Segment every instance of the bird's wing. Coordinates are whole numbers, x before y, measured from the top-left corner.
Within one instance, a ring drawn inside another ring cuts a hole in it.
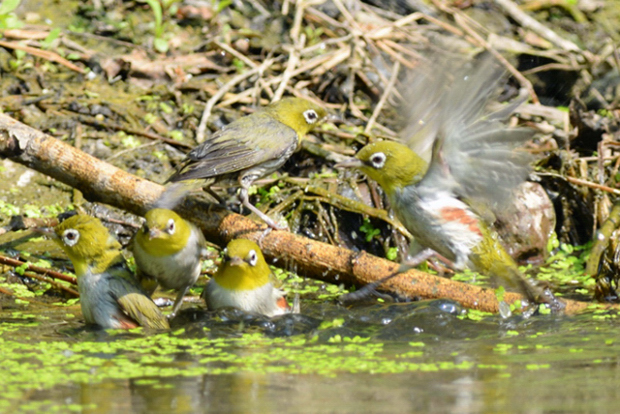
[[[283,287],[283,282],[272,272],[270,272],[269,278],[269,282],[277,289],[282,289]]]
[[[445,92],[446,74],[438,74],[434,76],[427,64],[421,64],[418,68],[410,73],[407,79],[407,86],[404,93],[405,100],[400,112],[407,121],[407,126],[400,132],[400,137],[411,149],[430,164],[434,140],[437,136],[442,120],[440,110]]]
[[[417,139],[427,145],[431,141],[433,150],[429,170],[419,185],[428,188],[445,188],[462,197],[483,200],[499,206],[509,199],[513,189],[526,178],[530,170],[530,155],[517,149],[532,137],[533,131],[526,128],[509,128],[503,122],[521,102],[512,103],[498,111],[490,113],[487,107],[496,94],[503,72],[490,56],[456,71],[446,62],[436,62],[431,71],[426,70],[420,75],[421,80],[413,84],[414,89],[408,93],[426,96],[431,106],[411,111],[424,116],[421,121],[410,117],[409,132],[413,130],[414,136],[409,140],[413,146]],[[422,101],[418,106],[427,104]]]
[[[195,224],[190,222],[192,228],[192,232],[196,234],[197,239],[197,243],[199,251],[200,259],[202,260],[206,260],[210,258],[210,254],[207,249],[206,240],[203,233],[201,229],[196,226]]]
[[[110,288],[111,294],[123,311],[131,318],[138,322],[141,326],[159,329],[168,329],[169,325],[168,321],[155,304],[138,286],[136,281],[133,276],[124,264],[109,271],[114,273],[114,277],[110,277]]]
[[[188,154],[184,165],[167,181],[175,181],[213,177],[246,169],[268,161],[285,157],[291,154],[297,145],[297,133],[291,128],[281,123],[265,112],[258,112],[252,115],[240,118],[212,135]]]

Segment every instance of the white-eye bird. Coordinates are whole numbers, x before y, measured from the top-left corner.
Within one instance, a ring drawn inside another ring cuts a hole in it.
[[[519,103],[509,105],[498,111],[490,113],[486,110],[502,78],[500,71],[491,59],[487,58],[467,69],[455,69],[447,61],[436,60],[433,67],[424,67],[415,72],[405,96],[405,110],[410,122],[403,132],[402,142],[378,141],[365,146],[356,155],[356,159],[339,165],[345,167],[356,167],[382,187],[396,215],[414,237],[413,250],[420,246],[426,249],[417,252],[411,261],[400,266],[399,273],[419,263],[436,252],[451,261],[456,269],[469,268],[485,275],[501,278],[518,289],[531,301],[549,303],[556,309],[560,309],[562,304],[525,277],[500,243],[498,236],[471,205],[497,208],[510,199],[513,188],[525,180],[530,170],[528,154],[517,149],[533,136],[533,131],[525,128],[510,128],[502,123],[514,110]],[[432,148],[432,157],[429,164],[420,155]]]
[[[240,186],[240,198],[243,205],[256,214],[272,228],[278,228],[274,221],[250,203],[248,197],[248,190],[254,181],[279,169],[298,147],[301,141],[327,114],[325,109],[305,99],[288,97],[269,105],[250,115],[239,118],[212,135],[189,153],[180,168],[167,180],[173,182],[197,179],[207,179],[207,188],[214,184],[224,187]]]
[[[132,248],[137,269],[138,278],[144,289],[151,295],[159,284],[164,288],[179,291],[170,316],[174,317],[180,307],[187,292],[195,283],[201,273],[201,259],[206,256],[205,241],[203,234],[194,224],[182,218],[172,210],[160,208],[156,208],[148,211],[145,215],[145,221],[134,237]]]
[[[207,284],[203,292],[203,296],[209,310],[214,310],[224,307],[234,307],[245,311],[263,314],[269,317],[286,313],[291,311],[285,299],[285,292],[277,287],[277,281],[265,260],[260,248],[255,242],[244,239],[236,239],[229,242],[225,250],[223,262],[214,276]]]
[[[58,224],[50,234],[66,253],[73,264],[77,280],[82,312],[87,324],[95,324],[107,329],[127,329],[139,326],[161,329],[169,329],[168,320],[141,288],[137,280],[128,267],[122,253],[120,244],[109,232],[97,218],[84,215],[75,215]]]

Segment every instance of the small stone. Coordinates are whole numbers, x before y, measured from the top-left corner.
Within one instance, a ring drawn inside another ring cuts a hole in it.
[[[555,228],[556,219],[554,207],[546,192],[540,184],[532,182],[525,182],[515,190],[513,203],[504,210],[496,214],[497,219],[495,226],[503,241],[507,252],[519,262],[524,263],[541,264],[548,257],[547,244]]]

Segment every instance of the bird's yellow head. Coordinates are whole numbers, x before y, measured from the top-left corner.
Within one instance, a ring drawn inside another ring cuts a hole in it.
[[[178,252],[186,246],[191,232],[191,225],[172,210],[157,208],[148,211],[145,216],[145,221],[143,225],[136,235],[136,240],[140,245],[148,254],[159,257],[173,254]]]
[[[224,252],[224,261],[215,275],[214,278],[219,285],[225,288],[233,290],[252,290],[262,286],[269,282],[270,278],[271,272],[258,245],[252,241],[244,239],[235,239],[228,244]]]
[[[299,141],[326,117],[327,111],[322,107],[314,103],[304,99],[293,97],[287,97],[269,105],[264,109],[279,121],[288,126],[297,132]]]
[[[367,145],[360,150],[356,155],[357,160],[347,163],[340,164],[341,166],[356,167],[370,178],[377,182],[389,195],[393,192],[406,186],[414,184],[420,181],[424,175],[428,167],[426,162],[408,147],[397,142],[389,141],[378,141]]]
[[[94,273],[101,273],[111,264],[117,260],[122,259],[120,243],[110,234],[107,228],[103,226],[99,219],[84,215],[76,215],[64,221],[55,227],[54,232],[56,236],[54,239],[60,245],[74,265],[76,276],[80,276],[87,272],[89,266]]]

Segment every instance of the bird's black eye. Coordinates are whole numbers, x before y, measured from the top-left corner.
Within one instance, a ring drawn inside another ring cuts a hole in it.
[[[257,262],[257,254],[255,250],[250,250],[247,257],[247,261],[251,266],[255,266]]]
[[[379,152],[374,154],[370,157],[370,162],[373,167],[377,169],[383,168],[385,164],[386,159],[386,155],[383,152]]]
[[[175,230],[175,223],[174,219],[169,219],[168,223],[167,224],[166,232],[171,235],[174,234]]]
[[[317,112],[311,109],[310,109],[303,112],[303,115],[307,123],[311,125],[318,121],[318,117],[319,119]]]
[[[73,229],[68,229],[64,231],[62,235],[62,239],[65,244],[70,247],[74,246],[78,241],[80,236],[80,234],[77,230]]]

